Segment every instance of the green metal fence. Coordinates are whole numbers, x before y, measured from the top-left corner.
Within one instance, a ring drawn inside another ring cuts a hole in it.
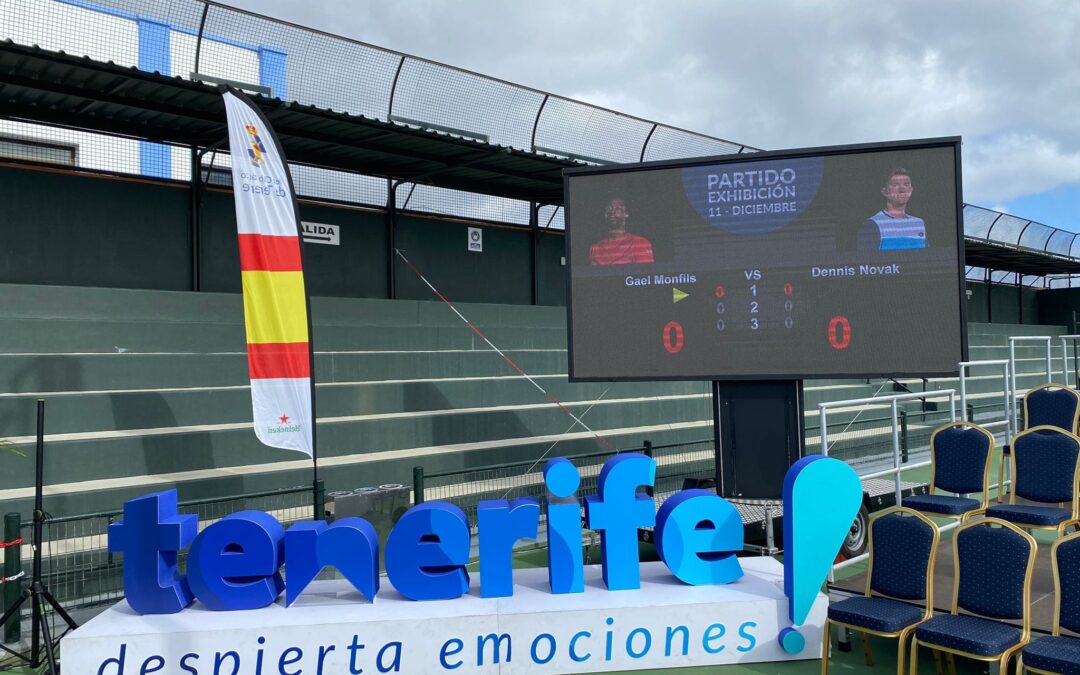
[[[43,530],[42,557],[42,578],[54,596],[66,609],[81,609],[113,602],[123,597],[122,557],[108,552],[108,526],[122,518],[122,511],[104,512],[46,519]],[[312,519],[312,486],[299,486],[286,489],[183,502],[179,504],[179,512],[197,515],[201,529],[229,514],[250,509],[270,512],[286,527],[295,522]],[[11,583],[21,590],[28,584],[33,554],[32,541],[33,523],[23,520],[16,531],[5,532],[5,541],[13,541],[21,537],[23,543],[5,549],[5,578],[22,572],[23,576]],[[4,630],[4,642],[17,641],[19,619],[15,619]],[[11,594],[11,585],[5,583],[3,598],[18,597],[18,593]],[[186,564],[186,551],[180,555],[181,570]],[[27,604],[22,619],[28,618],[30,608]]]

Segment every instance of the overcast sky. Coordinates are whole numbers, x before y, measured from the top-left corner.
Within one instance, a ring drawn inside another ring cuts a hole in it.
[[[1080,3],[1073,0],[948,2],[941,0],[811,2],[807,0],[740,1],[549,0],[534,2],[506,0],[230,0],[235,6],[661,122],[767,149],[962,135],[965,201],[999,209],[1070,230],[1080,230]]]

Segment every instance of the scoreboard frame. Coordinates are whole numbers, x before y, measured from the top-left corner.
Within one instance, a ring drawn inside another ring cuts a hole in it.
[[[913,370],[900,372],[866,371],[855,372],[813,373],[810,379],[854,379],[892,377],[946,377],[958,375],[960,362],[969,360],[963,207],[961,150],[962,139],[959,135],[921,139],[789,149],[681,159],[571,168],[563,169],[563,199],[565,231],[567,336],[568,340],[568,381],[573,382],[667,381],[712,381],[801,380],[808,378],[806,373],[775,373],[746,375],[718,374],[627,377],[578,377],[574,371],[573,289],[572,220],[570,210],[565,208],[570,201],[572,178],[581,176],[626,173],[664,169],[681,169],[694,167],[811,157],[824,157],[887,151],[917,150],[939,148],[952,148],[954,160],[954,185],[956,222],[957,284],[960,353],[956,368],[944,371]]]

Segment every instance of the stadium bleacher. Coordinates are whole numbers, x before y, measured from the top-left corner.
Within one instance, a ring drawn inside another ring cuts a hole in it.
[[[261,446],[249,431],[251,415],[239,297],[234,295],[13,285],[0,288],[6,299],[0,335],[0,414],[6,437],[21,446],[32,446],[34,400],[46,399],[48,456],[46,496],[54,516],[106,510],[128,498],[160,486],[177,485],[184,499],[196,499],[304,484],[310,480],[310,466],[290,453]],[[329,491],[410,480],[412,466],[421,463],[431,472],[534,459],[546,453],[577,454],[605,449],[484,344],[440,302],[315,298],[313,305],[322,476]],[[460,309],[544,387],[571,407],[589,427],[622,448],[711,439],[711,398],[705,382],[571,384],[567,381],[565,315],[561,308],[466,304]],[[917,429],[928,433],[941,416],[919,423],[922,410],[945,411],[948,399],[934,392],[958,386],[956,379],[807,381],[805,400],[807,447],[814,451],[819,438],[817,403],[926,389],[926,403],[910,401],[912,450],[918,450]],[[879,455],[891,433],[884,404],[829,411],[830,439],[851,458]],[[1063,334],[1064,327],[971,323],[972,358],[1007,358],[1009,334]],[[0,498],[14,509],[27,508],[32,496],[32,463],[7,452],[0,456]],[[977,374],[968,380],[969,399],[979,420],[1001,415],[1002,377]],[[1046,382],[1043,346],[1029,343],[1018,347],[1019,392]],[[1055,380],[1060,381],[1060,361],[1055,359]]]

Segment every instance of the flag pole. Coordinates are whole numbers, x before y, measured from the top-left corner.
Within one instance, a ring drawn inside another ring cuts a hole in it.
[[[303,295],[306,314],[308,357],[308,371],[310,406],[310,455],[312,459],[312,486],[313,516],[314,520],[322,520],[325,516],[323,489],[318,473],[318,459],[316,435],[317,419],[315,403],[315,359],[310,296],[307,283],[307,266],[303,264],[303,233],[298,200],[293,179],[284,155],[283,147],[272,126],[261,108],[242,92],[233,87],[226,85],[219,88],[223,93],[228,93],[244,104],[259,121],[279,157],[280,164],[291,202],[294,229],[297,243],[297,252],[304,291]],[[237,163],[234,155],[233,171],[235,191],[237,179]],[[238,199],[238,228],[240,225],[240,203]],[[249,360],[251,357],[251,341],[249,335]],[[283,414],[282,423],[288,422]],[[269,444],[275,447],[289,447],[279,445]],[[243,251],[240,259],[243,265]],[[261,263],[265,265],[265,261],[260,259]],[[230,119],[230,134],[232,129]],[[282,252],[275,252],[280,256]]]

